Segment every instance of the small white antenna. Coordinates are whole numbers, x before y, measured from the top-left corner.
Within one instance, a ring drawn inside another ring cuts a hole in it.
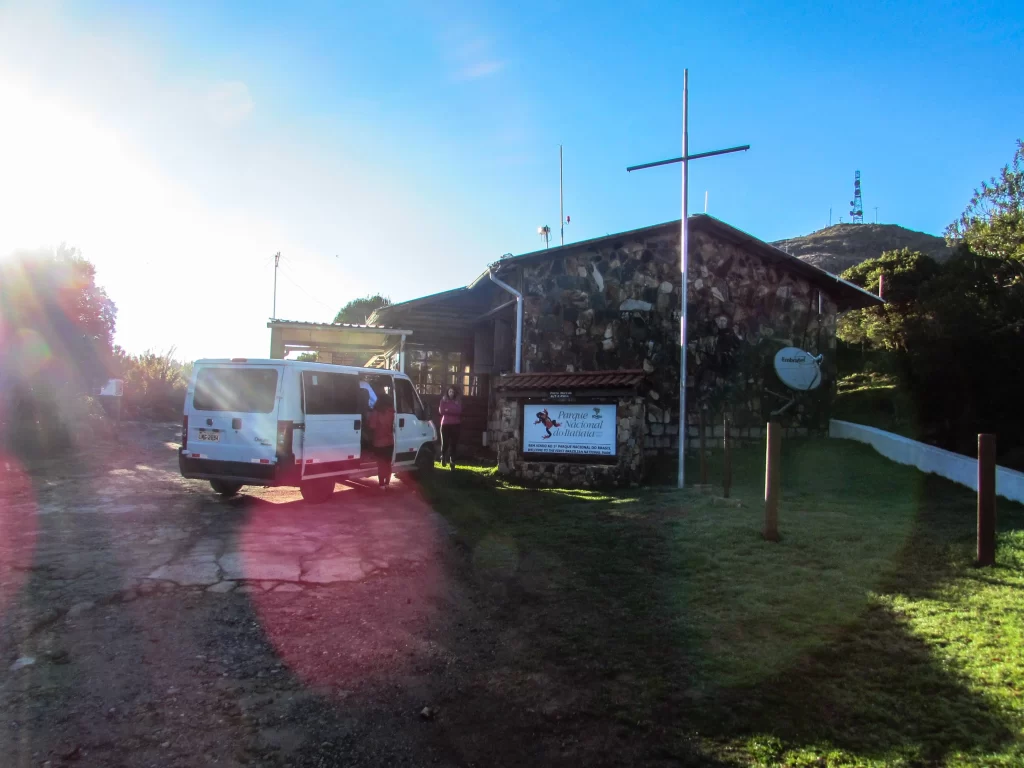
[[[538,227],[537,232],[541,237],[544,241],[546,249],[549,245],[550,236],[551,232],[551,228],[547,225],[542,226]]]
[[[704,206],[704,214],[707,214],[708,206],[708,192],[706,189],[705,193]]]

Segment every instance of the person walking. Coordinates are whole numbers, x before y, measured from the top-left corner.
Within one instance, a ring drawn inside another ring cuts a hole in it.
[[[372,434],[372,446],[377,459],[379,487],[386,489],[390,486],[392,471],[392,460],[394,448],[394,434],[395,412],[391,396],[379,396],[376,401],[369,415],[368,424]]]
[[[455,456],[461,429],[462,400],[458,389],[454,386],[450,386],[440,401],[438,412],[441,417],[442,458],[442,466],[447,465],[450,469],[455,470]]]

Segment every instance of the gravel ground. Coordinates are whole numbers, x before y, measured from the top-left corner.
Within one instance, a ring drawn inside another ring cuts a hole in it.
[[[0,748],[8,766],[387,765],[460,765],[470,763],[446,736],[445,708],[437,705],[459,687],[459,666],[475,655],[452,650],[474,610],[445,565],[457,554],[445,524],[410,483],[387,494],[341,487],[328,505],[308,506],[293,489],[245,489],[240,497],[222,501],[204,482],[183,480],[177,472],[175,425],[131,425],[134,436],[94,454],[24,466],[9,457],[0,461]]]

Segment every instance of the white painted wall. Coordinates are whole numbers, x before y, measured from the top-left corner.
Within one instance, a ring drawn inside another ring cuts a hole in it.
[[[879,429],[834,419],[830,420],[829,437],[854,440],[871,445],[880,454],[898,463],[913,466],[924,472],[936,474],[977,491],[977,459],[948,451]],[[1024,473],[1001,467],[996,468],[996,495],[1024,504]]]

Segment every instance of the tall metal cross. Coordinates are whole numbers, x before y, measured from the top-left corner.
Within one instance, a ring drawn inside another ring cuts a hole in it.
[[[681,163],[682,175],[681,262],[682,287],[681,293],[680,352],[678,463],[677,483],[680,489],[684,487],[684,463],[687,434],[686,409],[687,353],[686,333],[687,329],[688,255],[688,161],[696,159],[748,150],[751,145],[746,145],[690,155],[688,151],[688,69],[684,69],[683,103],[682,114],[682,157],[674,158],[628,167],[626,172],[675,163]]]

